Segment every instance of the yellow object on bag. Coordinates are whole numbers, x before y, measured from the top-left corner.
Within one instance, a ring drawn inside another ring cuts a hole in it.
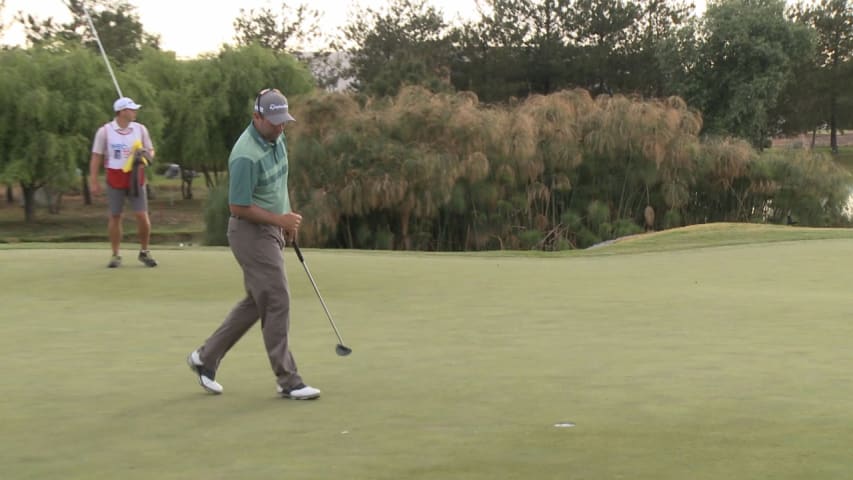
[[[134,162],[140,150],[142,150],[144,154],[140,155],[141,159],[143,165],[147,166],[149,163],[147,156],[144,152],[141,140],[137,140],[132,144],[130,154],[126,162],[122,168],[123,172],[127,173],[131,172],[133,168]]]

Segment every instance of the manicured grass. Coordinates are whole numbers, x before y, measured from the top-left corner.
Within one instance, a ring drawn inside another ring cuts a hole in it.
[[[204,395],[184,364],[184,357],[214,329],[242,291],[239,269],[226,248],[156,249],[160,267],[148,270],[132,261],[117,271],[105,269],[109,249],[6,246],[0,250],[0,360],[2,375],[0,458],[4,479],[185,479],[189,478],[294,479],[843,479],[853,468],[853,384],[849,380],[853,272],[844,266],[853,251],[850,238],[766,240],[777,233],[720,228],[715,239],[700,230],[676,232],[692,248],[672,249],[680,238],[654,234],[576,255],[479,255],[306,250],[307,261],[353,355],[342,359],[334,354],[335,337],[293,252],[285,252],[294,296],[292,343],[305,380],[323,390],[322,399],[302,403],[277,399],[257,326],[227,355],[217,377],[227,389],[222,397]],[[716,241],[737,236],[755,240],[714,247]],[[555,422],[575,422],[574,428],[554,428]]]

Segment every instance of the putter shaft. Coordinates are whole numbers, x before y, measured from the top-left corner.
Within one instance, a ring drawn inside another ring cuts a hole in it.
[[[293,244],[294,250],[307,275],[328,319],[339,342],[336,350],[339,355],[346,355],[350,353],[351,349],[345,345],[329,310],[325,303],[313,277],[305,261],[301,251],[297,243],[294,240]]]

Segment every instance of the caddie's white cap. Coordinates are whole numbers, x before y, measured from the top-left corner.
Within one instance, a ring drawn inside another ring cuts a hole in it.
[[[118,99],[114,103],[114,111],[118,112],[125,109],[137,110],[141,108],[141,105],[135,103],[131,98],[127,97],[123,97]]]

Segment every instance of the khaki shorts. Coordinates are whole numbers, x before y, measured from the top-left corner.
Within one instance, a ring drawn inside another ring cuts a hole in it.
[[[139,196],[135,197],[130,195],[130,189],[115,189],[107,184],[106,189],[108,205],[110,213],[113,217],[119,215],[123,212],[125,200],[126,198],[134,212],[147,212],[148,208],[147,201],[147,190],[146,186],[139,186]]]

